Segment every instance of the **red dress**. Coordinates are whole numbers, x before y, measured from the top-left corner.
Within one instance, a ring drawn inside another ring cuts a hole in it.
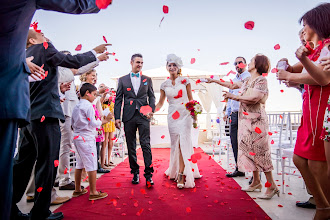
[[[294,153],[299,156],[310,160],[321,161],[326,161],[324,146],[324,141],[320,139],[321,134],[323,126],[324,114],[327,107],[327,103],[330,93],[330,84],[322,87],[315,85],[305,85],[305,91],[303,95],[303,113],[300,126],[298,129],[297,138]],[[321,93],[321,87],[322,89],[322,96]],[[321,94],[321,100],[319,99]],[[312,120],[312,126],[310,122],[311,122]]]

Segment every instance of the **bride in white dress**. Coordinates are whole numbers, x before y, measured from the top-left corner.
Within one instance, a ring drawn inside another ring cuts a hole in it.
[[[194,152],[191,137],[191,130],[193,126],[193,120],[188,110],[186,110],[185,105],[187,102],[193,100],[192,96],[191,85],[188,78],[181,76],[182,59],[173,54],[167,55],[167,63],[166,67],[170,74],[169,78],[161,84],[160,91],[160,99],[156,107],[156,111],[160,109],[163,106],[166,96],[169,104],[168,113],[168,126],[171,142],[171,151],[169,168],[164,172],[170,179],[174,179],[177,183],[177,188],[191,188],[195,187],[194,178],[201,178],[198,168],[197,163],[193,163],[188,160]]]

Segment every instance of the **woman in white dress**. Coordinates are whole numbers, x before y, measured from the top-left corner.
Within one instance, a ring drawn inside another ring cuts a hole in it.
[[[161,84],[160,93],[161,93],[159,102],[156,106],[156,111],[160,109],[163,106],[166,96],[169,104],[168,113],[168,126],[171,142],[171,151],[169,168],[164,172],[170,179],[174,179],[177,183],[177,188],[191,188],[195,187],[194,178],[201,178],[198,168],[196,163],[191,163],[191,155],[194,154],[191,137],[191,131],[193,124],[193,120],[188,110],[186,110],[185,105],[187,102],[193,100],[192,95],[191,86],[188,78],[181,76],[182,59],[173,54],[167,55],[167,63],[166,67],[170,74],[169,78]]]

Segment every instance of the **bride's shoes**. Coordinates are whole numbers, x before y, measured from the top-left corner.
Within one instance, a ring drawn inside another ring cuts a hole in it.
[[[179,173],[178,176],[177,184],[177,188],[181,189],[184,188],[184,183],[179,183],[182,181],[183,177],[183,173]]]
[[[242,189],[244,188],[241,189],[241,190],[247,192],[252,192],[258,189],[259,189],[260,193],[262,188],[262,186],[260,182],[259,184],[258,184],[254,186],[250,186],[247,188]]]

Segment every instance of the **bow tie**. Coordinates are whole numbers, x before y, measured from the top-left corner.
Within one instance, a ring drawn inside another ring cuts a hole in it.
[[[140,74],[138,73],[131,73],[132,78],[133,77],[135,77],[139,78]]]

